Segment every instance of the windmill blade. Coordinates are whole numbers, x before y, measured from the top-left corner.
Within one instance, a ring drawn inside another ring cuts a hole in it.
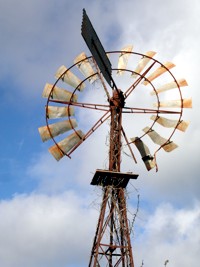
[[[188,121],[183,121],[182,119],[182,121],[170,119],[168,119],[164,117],[158,116],[160,117],[158,117],[154,115],[152,115],[151,118],[152,120],[157,122],[159,124],[167,128],[175,128],[181,131],[185,132],[187,128],[188,127],[190,122]]]
[[[154,91],[154,90],[150,92],[151,95],[155,95],[156,93],[159,94],[159,93],[167,91],[172,89],[177,88],[177,84],[178,82],[179,87],[181,87],[188,86],[187,81],[185,79],[184,79],[177,80],[177,83],[175,81],[165,84],[160,87],[155,90],[157,91]]]
[[[52,124],[38,128],[39,132],[43,142],[44,142],[52,138],[53,137],[57,136],[72,129],[77,127],[77,123],[75,119],[70,119],[72,120],[66,120],[62,121]]]
[[[162,148],[167,152],[170,152],[179,146],[177,145],[172,141],[169,141],[161,136],[154,130],[149,128],[150,127],[145,127],[143,130],[151,139],[154,143],[159,145],[163,147]]]
[[[74,64],[79,63],[75,66],[77,66],[80,71],[86,78],[92,75],[94,76],[90,77],[89,79],[89,82],[92,83],[96,80],[97,80],[98,76],[92,74],[95,74],[95,72],[92,67],[92,66],[87,58],[86,54],[83,52],[74,59]],[[82,62],[78,63],[80,61]],[[80,60],[84,60],[82,61]]]
[[[143,83],[141,84],[147,85],[147,84],[155,79],[167,71],[167,69],[170,69],[176,66],[174,64],[170,62],[165,62],[167,63],[163,64],[165,66],[161,66],[154,71],[151,75],[147,77],[147,80],[143,81]]]
[[[50,119],[53,119],[65,117],[74,116],[74,107],[70,106],[69,108],[68,106],[66,107],[48,106],[46,109],[47,113],[47,117]]]
[[[56,160],[59,161],[64,155],[65,152],[66,154],[81,140],[84,136],[83,132],[80,130],[78,130],[77,133],[73,133],[61,141],[56,145],[53,146],[49,148],[49,152],[53,155]]]
[[[75,88],[76,88],[80,91],[84,91],[82,90],[86,87],[85,86],[83,82],[79,87],[79,85],[82,81],[74,74],[69,70],[67,72],[67,69],[63,64],[57,71],[55,75],[55,76],[57,79],[61,77],[62,81],[70,85]]]
[[[125,53],[128,52],[132,52],[133,47],[132,45],[128,45],[120,50],[122,51],[122,52],[119,57],[118,62],[118,69],[126,69],[127,68],[128,60],[131,54],[129,53]],[[121,75],[125,72],[122,70],[118,70],[117,73],[117,74]]]
[[[144,57],[141,58],[141,59],[138,64],[134,71],[135,72],[137,72],[135,73],[134,73],[130,76],[135,78],[139,75],[137,73],[139,73],[140,74],[142,71],[144,69],[151,59],[152,58],[145,57],[146,56],[152,57],[157,53],[153,51],[149,51],[145,53]]]
[[[44,88],[42,95],[44,98],[48,98],[51,92],[51,97],[49,98],[56,100],[63,101],[67,101],[68,103],[71,99],[72,102],[77,102],[77,95],[70,92],[64,89],[58,88],[60,87],[55,86],[52,92],[51,91],[54,85],[47,83]]]
[[[164,101],[162,103],[162,101],[158,103],[154,103],[153,105],[154,107],[158,107],[159,105],[159,107],[174,108],[192,108],[192,98],[186,98],[188,99],[184,99]]]
[[[148,171],[155,167],[156,163],[154,157],[150,154],[150,150],[149,149],[140,138],[136,137],[134,138],[130,138],[132,142],[134,142],[135,145],[139,151],[142,157],[142,161],[143,160]]]

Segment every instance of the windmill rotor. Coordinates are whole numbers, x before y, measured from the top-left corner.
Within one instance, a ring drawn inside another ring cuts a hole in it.
[[[192,107],[192,103],[191,99],[183,99],[181,88],[188,85],[185,79],[176,79],[170,70],[176,65],[168,62],[163,64],[153,57],[156,53],[151,51],[144,54],[132,51],[132,46],[129,45],[118,51],[110,51],[105,53],[110,57],[119,57],[116,63],[117,67],[112,67],[113,76],[116,76],[118,81],[125,76],[131,80],[131,85],[123,90],[119,89],[117,91],[109,88],[104,82],[101,89],[103,93],[101,96],[104,100],[93,102],[90,100],[86,102],[81,101],[81,97],[87,89],[86,83],[95,87],[96,82],[102,82],[103,78],[101,72],[95,64],[92,56],[87,57],[84,52],[76,57],[72,66],[68,70],[65,66],[61,66],[56,73],[57,81],[53,84],[46,84],[43,93],[43,97],[47,98],[46,111],[46,119],[47,125],[39,128],[39,131],[43,141],[51,139],[55,142],[54,147],[50,149],[54,156],[58,153],[57,160],[60,160],[64,155],[71,157],[72,152],[93,133],[107,120],[111,118],[111,107],[120,105],[117,101],[121,101],[122,115],[130,115],[142,114],[149,117],[149,125],[144,125],[141,132],[140,136],[134,137],[128,135],[125,130],[126,126],[122,125],[124,131],[122,135],[127,137],[125,142],[133,156],[134,154],[132,146],[133,143],[139,151],[143,159],[148,159],[144,155],[144,148],[148,146],[142,141],[145,136],[150,137],[151,141],[159,146],[150,158],[162,148],[168,153],[177,147],[171,140],[172,136],[176,130],[185,131],[189,125],[189,121],[182,120],[183,109]],[[98,120],[84,133],[79,128],[77,131],[78,123],[76,116],[76,109],[87,109],[93,112],[97,111],[102,113]],[[129,106],[128,100],[135,92],[140,90],[140,87],[145,87],[147,92],[155,101],[149,107]],[[157,125],[172,130],[168,137],[163,137],[153,128]],[[166,100],[166,97],[159,97],[173,91],[180,99],[175,99]],[[66,132],[71,133],[64,142],[59,143],[56,138]],[[168,73],[168,81],[163,84],[155,82],[160,78],[158,77]],[[130,69],[129,62],[132,56],[136,62],[140,57],[138,65],[137,63],[135,69]],[[74,74],[78,70],[83,77],[83,79]],[[110,98],[108,103],[107,93]],[[68,89],[64,88],[66,83]],[[61,87],[57,86],[60,82]],[[50,123],[57,120],[58,122]]]

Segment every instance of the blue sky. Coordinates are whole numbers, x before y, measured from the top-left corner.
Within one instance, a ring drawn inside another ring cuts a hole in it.
[[[0,51],[1,55],[0,66],[1,115],[0,154],[0,260],[2,267],[52,267],[83,266],[87,265],[98,214],[94,203],[100,203],[100,191],[89,184],[93,174],[97,168],[104,168],[107,157],[107,149],[101,142],[101,137],[106,134],[105,129],[98,131],[75,152],[71,160],[65,158],[57,163],[48,152],[49,143],[42,143],[37,128],[45,124],[44,106],[47,102],[41,97],[44,85],[55,81],[54,74],[60,65],[71,66],[76,55],[84,51],[89,54],[80,32],[82,17],[82,9],[85,8],[106,50],[117,50],[128,44],[134,44],[134,50],[143,53],[149,50],[157,50],[157,59],[161,61],[173,61],[176,65],[175,74],[187,79],[189,85],[183,94],[193,97],[193,109],[185,112],[186,118],[192,121],[186,133],[181,133],[175,137],[180,148],[169,154],[162,152],[158,154],[159,171],[147,172],[139,159],[137,166],[127,158],[122,164],[125,171],[132,171],[139,174],[139,179],[129,187],[130,195],[129,208],[134,212],[138,192],[132,186],[136,187],[140,195],[140,212],[136,221],[133,245],[134,251],[135,265],[139,267],[143,259],[146,265],[162,266],[165,260],[169,258],[169,266],[198,266],[200,246],[200,201],[199,162],[200,131],[199,116],[200,112],[199,73],[199,53],[200,39],[199,34],[200,20],[199,16],[200,4],[198,0],[187,0],[165,1],[151,0],[133,1],[129,0],[121,1],[112,0],[106,1],[34,0],[0,0]],[[76,255],[77,250],[81,252],[78,259]]]

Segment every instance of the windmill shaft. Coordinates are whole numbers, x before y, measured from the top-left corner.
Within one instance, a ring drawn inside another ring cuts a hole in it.
[[[121,125],[122,113],[122,109],[114,106],[111,106],[111,118],[110,137],[110,142],[109,161],[109,170],[112,171],[116,171],[120,172],[121,151]]]
[[[107,182],[103,185],[103,196],[100,213],[90,258],[89,267],[99,267],[104,266],[115,267],[119,266],[124,267],[134,267],[131,243],[130,237],[130,233],[127,216],[125,188],[119,184],[115,185],[109,182],[106,173],[104,178]],[[123,93],[119,90],[113,90],[113,96],[110,100],[111,123],[110,124],[110,137],[109,160],[109,171],[120,174],[121,153],[122,115],[122,109],[124,106],[124,98]]]

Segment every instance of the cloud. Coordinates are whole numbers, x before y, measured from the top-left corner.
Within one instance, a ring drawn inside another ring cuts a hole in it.
[[[198,252],[200,248],[200,235],[199,231],[200,221],[200,213],[199,202],[196,202],[191,209],[184,208],[178,209],[168,203],[163,203],[159,205],[153,213],[146,216],[139,215],[139,221],[142,222],[141,232],[135,233],[136,238],[134,242],[135,249],[136,265],[138,267],[144,259],[144,266],[149,265],[162,266],[167,258],[169,261],[169,265],[174,266],[181,266],[185,267],[190,266],[198,266]]]
[[[72,191],[68,191],[59,195],[49,196],[42,194],[18,195],[9,200],[0,202],[0,217],[4,219],[0,221],[0,253],[1,265],[5,267],[19,267],[23,266],[38,267],[48,266],[52,267],[57,266],[82,266],[83,262],[87,263],[92,243],[97,217],[97,213],[93,208],[89,207],[91,201],[86,197],[82,198]]]
[[[52,267],[57,266],[81,266],[88,263],[92,242],[94,236],[98,213],[91,204],[91,197],[83,197],[72,191],[67,191],[61,194],[48,196],[43,194],[15,195],[12,199],[0,202],[0,216],[4,219],[0,221],[0,252],[1,264],[5,267],[19,267],[23,266],[38,267],[48,266]],[[167,258],[173,266],[179,265],[186,267],[190,265],[197,266],[200,240],[199,228],[200,224],[200,214],[199,203],[198,201],[190,208],[177,208],[169,203],[162,203],[151,213],[143,207],[139,211],[139,213],[135,222],[134,238],[132,243],[134,255],[135,265],[139,267],[143,259],[145,264],[162,265]]]

